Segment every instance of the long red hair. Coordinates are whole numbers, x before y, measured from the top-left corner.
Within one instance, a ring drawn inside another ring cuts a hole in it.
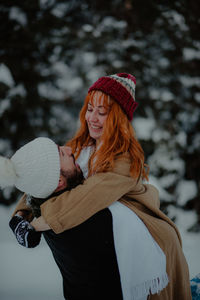
[[[104,128],[99,145],[90,158],[88,165],[89,169],[89,176],[97,172],[104,172],[112,170],[114,166],[114,161],[118,155],[128,152],[130,156],[131,163],[130,168],[130,174],[133,178],[138,179],[140,178],[148,180],[148,166],[144,162],[144,153],[140,144],[136,138],[134,130],[126,115],[122,110],[118,103],[104,93],[101,93],[101,96],[98,100],[99,102],[103,100],[103,105],[109,109],[107,118],[104,124]],[[67,146],[70,146],[77,159],[83,147],[91,146],[96,144],[96,141],[90,137],[85,115],[87,111],[89,100],[93,105],[93,100],[95,91],[93,91],[87,95],[84,104],[80,112],[80,127],[74,138],[67,143]]]

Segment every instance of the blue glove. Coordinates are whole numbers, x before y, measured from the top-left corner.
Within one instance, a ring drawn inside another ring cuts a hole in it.
[[[34,228],[28,221],[24,220],[22,216],[16,215],[10,220],[9,225],[15,235],[17,240],[19,244],[27,248],[33,248],[37,246],[40,242],[41,238],[41,232],[36,231]]]
[[[199,300],[200,298],[200,273],[196,275],[190,282],[192,295],[192,299],[195,300]]]

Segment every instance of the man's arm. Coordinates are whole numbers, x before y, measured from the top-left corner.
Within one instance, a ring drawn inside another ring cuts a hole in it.
[[[18,202],[16,207],[15,208],[14,212],[12,213],[12,217],[13,217],[17,214],[21,216],[25,219],[30,222],[33,220],[34,216],[33,216],[31,208],[27,205],[26,200],[26,194],[24,194],[20,199]]]
[[[19,244],[27,248],[33,248],[37,246],[40,242],[41,238],[41,232],[36,231],[35,229],[29,222],[24,219],[19,210],[19,213],[12,217],[9,223],[9,225],[15,236]]]

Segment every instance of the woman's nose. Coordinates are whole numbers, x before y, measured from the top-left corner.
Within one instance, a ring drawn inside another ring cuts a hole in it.
[[[90,121],[95,122],[98,120],[97,113],[98,112],[93,111],[90,116]]]

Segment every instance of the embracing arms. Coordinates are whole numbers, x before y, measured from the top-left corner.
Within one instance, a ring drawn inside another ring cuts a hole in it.
[[[129,161],[124,159],[118,161],[113,172],[99,173],[85,180],[83,184],[78,186],[70,191],[67,191],[56,197],[52,197],[41,205],[41,211],[42,217],[34,220],[32,224],[34,227],[38,225],[37,222],[43,223],[44,228],[39,230],[44,230],[45,226],[49,226],[55,233],[59,233],[76,226],[80,224],[99,211],[107,207],[127,193],[134,190],[137,193],[143,193],[144,187],[140,181],[136,182],[133,178],[129,177]],[[15,210],[13,215],[18,211],[25,208],[26,204],[25,197],[22,197]],[[45,225],[46,222],[49,225]]]

